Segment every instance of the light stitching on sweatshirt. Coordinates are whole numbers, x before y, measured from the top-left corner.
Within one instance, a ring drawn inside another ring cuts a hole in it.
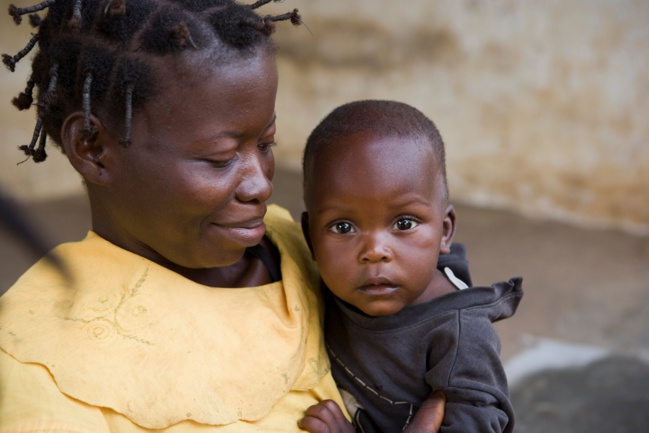
[[[412,403],[404,401],[395,401],[381,394],[376,390],[365,383],[365,382],[352,372],[338,356],[328,344],[326,344],[327,349],[330,355],[335,361],[338,364],[345,370],[345,372],[364,388],[378,397],[383,400],[392,405],[407,405],[409,408],[409,412],[408,417],[404,426],[402,427],[405,428],[410,422],[414,414],[414,406]]]

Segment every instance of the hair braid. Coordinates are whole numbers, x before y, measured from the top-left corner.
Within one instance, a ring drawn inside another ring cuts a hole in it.
[[[35,156],[35,152],[34,148],[39,137],[41,133],[43,122],[42,116],[38,116],[30,144],[28,145],[22,145],[18,148],[23,151],[28,158]]]
[[[2,54],[3,62],[11,72],[15,72],[15,65],[31,51],[36,44],[38,40],[39,36],[38,34],[33,34],[32,37],[26,46],[15,55],[11,56],[7,54]]]
[[[274,46],[269,36],[274,30],[276,22],[288,20],[295,25],[303,24],[297,10],[277,16],[259,16],[254,10],[274,0],[260,0],[248,5],[229,0],[46,0],[31,7],[19,8],[14,5],[9,6],[9,13],[18,25],[24,15],[30,14],[30,23],[38,29],[27,45],[14,56],[3,54],[3,61],[10,70],[37,45],[38,51],[32,62],[32,72],[24,91],[11,101],[20,110],[29,109],[36,102],[38,116],[31,143],[19,148],[37,162],[46,159],[45,144],[48,135],[57,145],[61,145],[61,127],[67,116],[76,111],[82,111],[84,120],[83,134],[92,134],[91,115],[96,114],[109,128],[121,128],[121,145],[131,145],[131,123],[139,108],[154,95],[157,84],[154,59],[190,50],[194,51],[217,49],[228,55],[210,57],[216,62],[230,62],[233,56],[252,56],[260,49],[273,50]],[[48,13],[42,18],[35,13],[46,9]]]
[[[35,28],[39,26],[41,22],[41,19],[39,15],[35,13],[31,14],[29,16],[30,25]]]
[[[30,108],[33,101],[33,90],[35,85],[35,81],[31,78],[27,83],[25,90],[12,100],[13,105],[17,107],[20,111],[25,110]]]
[[[74,30],[78,30],[81,24],[82,19],[81,12],[82,0],[74,0],[72,12],[72,16],[68,22],[69,27]]]
[[[250,5],[249,4],[250,9],[254,9],[253,10],[272,2],[282,2],[285,0],[260,0],[256,2]]]
[[[109,0],[104,8],[103,12],[104,16],[114,17],[118,17],[123,15],[125,11],[125,0]]]
[[[274,22],[288,20],[290,20],[293,25],[298,25],[303,24],[301,17],[299,14],[297,9],[295,9],[291,12],[275,16],[267,16],[267,18]]]
[[[84,127],[82,131],[84,136],[88,137],[92,134],[90,122],[91,106],[91,97],[90,95],[93,76],[92,72],[89,69],[86,73],[86,77],[84,82],[82,102],[84,119]]]
[[[22,15],[28,14],[40,11],[45,9],[52,5],[57,0],[46,0],[34,6],[23,8],[19,8],[12,4],[8,7],[9,14],[13,19],[16,24],[20,24],[22,21]]]
[[[43,96],[39,98],[40,100],[38,106],[38,114],[41,118],[50,111],[50,105],[55,101],[53,101],[56,97],[56,92],[57,86],[59,79],[59,64],[54,64],[51,68],[49,73],[50,78],[47,90]]]
[[[130,136],[131,132],[132,114],[132,105],[133,87],[133,83],[128,83],[125,94],[125,117],[124,121],[125,125],[124,131],[124,135],[120,142],[124,147],[128,147],[131,143]]]

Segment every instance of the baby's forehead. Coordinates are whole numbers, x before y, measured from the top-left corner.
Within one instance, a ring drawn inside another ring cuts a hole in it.
[[[348,134],[342,134],[332,137],[320,146],[319,151],[314,152],[313,157],[321,163],[331,162],[335,163],[344,161],[363,160],[373,164],[394,164],[400,161],[416,159],[434,166],[438,164],[435,159],[434,144],[423,134],[414,132],[407,134],[385,133],[378,133],[371,131],[361,131]]]
[[[345,207],[351,209],[363,208],[370,203],[382,203],[395,209],[401,206],[409,206],[415,202],[421,203],[438,204],[433,198],[443,195],[444,177],[432,151],[420,151],[427,148],[417,143],[388,142],[384,141],[372,142],[365,146],[354,145],[346,146],[344,141],[339,141],[336,145],[314,159],[305,173],[305,197],[307,203],[319,209]],[[414,200],[423,197],[427,200]]]
[[[423,175],[435,182],[442,171],[438,162],[432,146],[424,137],[365,134],[353,134],[333,140],[330,144],[323,146],[311,156],[311,160],[305,167],[305,179],[307,186],[313,186],[320,189],[324,185],[343,180],[352,187],[369,179],[374,179],[378,176],[389,178],[409,179],[413,185],[419,182]]]

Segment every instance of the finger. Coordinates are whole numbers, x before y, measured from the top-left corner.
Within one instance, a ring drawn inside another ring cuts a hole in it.
[[[326,410],[326,416],[333,418],[337,424],[348,423],[348,422],[343,412],[340,407],[335,401],[331,400],[325,400],[320,403],[320,407]]]
[[[308,408],[304,418],[297,423],[299,427],[312,433],[353,433],[355,428],[348,422],[339,406],[334,401],[326,400]]]
[[[326,423],[319,419],[311,416],[306,416],[298,421],[298,427],[303,430],[307,431],[311,433],[331,433]]]
[[[422,404],[419,409],[418,412],[423,410],[426,415],[424,419],[424,423],[430,431],[437,432],[441,425],[443,420],[446,400],[444,394],[440,389],[431,394]]]
[[[404,431],[404,433],[434,433],[439,431],[443,420],[445,407],[445,395],[441,390],[437,390],[429,395],[426,400],[423,401],[413,419]]]

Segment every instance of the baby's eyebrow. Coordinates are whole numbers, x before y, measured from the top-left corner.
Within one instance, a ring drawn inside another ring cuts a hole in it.
[[[394,198],[390,203],[390,207],[397,208],[412,205],[417,205],[428,206],[432,203],[430,202],[431,201],[419,196],[413,196],[409,197],[407,196],[402,196],[398,198]]]

